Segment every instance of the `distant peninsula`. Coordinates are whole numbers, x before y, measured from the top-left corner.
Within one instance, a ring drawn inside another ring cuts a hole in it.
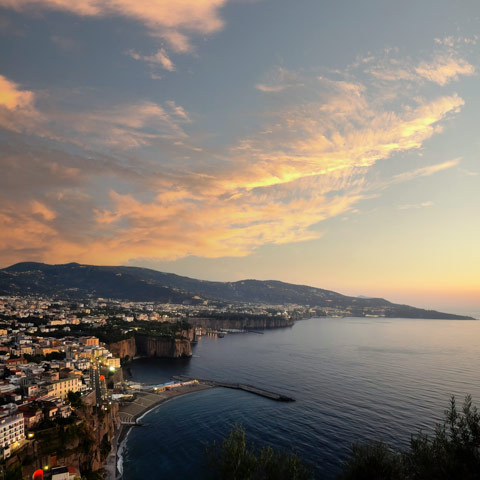
[[[312,316],[335,316],[409,318],[467,320],[473,317],[417,308],[411,306],[392,303],[382,298],[351,297],[333,291],[302,285],[298,285],[277,281],[244,280],[235,282],[217,282],[200,280],[145,268],[121,266],[98,266],[73,263],[55,265],[33,262],[22,262],[0,270],[0,296],[10,296],[41,295],[75,299],[106,298],[129,301],[186,304],[192,305],[213,302],[274,305],[296,305],[307,307]]]

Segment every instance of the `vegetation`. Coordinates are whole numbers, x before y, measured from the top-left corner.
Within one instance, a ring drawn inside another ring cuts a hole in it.
[[[24,354],[24,358],[30,363],[41,363],[42,361],[63,360],[64,360],[66,356],[65,352],[52,352],[45,355],[34,355]]]
[[[219,445],[214,443],[207,447],[206,454],[209,467],[210,478],[216,480],[305,480],[313,478],[311,470],[294,454],[286,454],[267,447],[258,450],[252,445],[247,445],[245,430],[237,424],[231,431],[226,439]]]
[[[451,398],[449,407],[446,411],[443,423],[437,425],[434,434],[430,436],[422,433],[412,436],[409,449],[401,452],[395,450],[383,443],[373,443],[353,446],[350,458],[346,462],[343,474],[338,477],[342,480],[381,480],[471,480],[479,478],[480,466],[480,414],[477,409],[472,403],[471,397],[467,396],[460,412],[457,408],[455,398]]]
[[[83,324],[77,325],[69,325],[70,328],[69,335],[76,337],[87,336],[96,336],[100,341],[108,344],[131,338],[136,334],[143,334],[151,336],[156,336],[172,338],[181,338],[181,331],[192,327],[186,321],[166,322],[148,321],[136,320],[128,322],[122,319],[114,317],[107,319],[106,324],[99,326],[87,325]],[[61,330],[46,332],[37,332],[35,335],[62,338],[65,336],[65,332]]]
[[[3,465],[0,468],[3,473],[3,477],[1,477],[5,480],[22,480],[22,469],[20,463],[16,462],[14,464],[7,468]]]
[[[337,480],[478,480],[480,476],[480,412],[472,403],[471,396],[467,396],[460,411],[457,407],[455,397],[451,398],[449,407],[446,411],[443,422],[437,425],[433,434],[428,435],[421,432],[412,436],[409,448],[403,451],[396,450],[382,442],[373,442],[353,445],[350,456]],[[256,480],[309,479],[313,478],[313,472],[295,455],[282,453],[269,447],[258,450],[247,443],[244,429],[236,425],[219,446],[215,442],[207,448],[206,454],[209,470],[209,478],[216,480]]]
[[[68,391],[67,397],[69,402],[72,407],[77,408],[81,408],[83,405],[81,392],[78,392]]]
[[[135,327],[136,333],[151,336],[173,338],[182,338],[182,331],[192,327],[185,321],[169,322],[143,322],[136,322]]]
[[[100,457],[102,461],[106,461],[105,460],[110,452],[111,448],[111,443],[108,438],[108,433],[104,434],[104,435],[100,444]]]

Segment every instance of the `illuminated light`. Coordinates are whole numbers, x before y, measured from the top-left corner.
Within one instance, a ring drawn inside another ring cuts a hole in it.
[[[28,438],[30,439],[34,437],[34,433],[30,432],[29,434],[28,432]]]
[[[49,466],[47,465],[43,467],[43,470],[48,470],[49,468]]]
[[[111,366],[110,368],[109,366],[109,370],[112,372],[115,372],[115,367]]]
[[[99,379],[101,380],[99,381],[104,381],[105,379],[104,375],[100,375]]]

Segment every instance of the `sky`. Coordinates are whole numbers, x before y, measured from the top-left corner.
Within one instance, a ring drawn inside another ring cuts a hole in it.
[[[351,295],[381,296],[397,302],[459,312],[480,311],[480,81],[480,2],[476,0],[364,0],[301,0],[75,0],[0,0],[0,267],[23,261],[142,266],[208,280],[274,279],[320,287]]]

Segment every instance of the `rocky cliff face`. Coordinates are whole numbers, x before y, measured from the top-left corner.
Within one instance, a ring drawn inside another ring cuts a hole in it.
[[[187,338],[180,338],[152,337],[144,335],[136,335],[135,340],[136,340],[137,354],[140,355],[149,357],[170,358],[182,358],[191,357],[192,355],[190,340]]]
[[[85,405],[83,409],[77,410],[78,419],[73,425],[63,426],[59,425],[36,433],[35,440],[28,443],[26,447],[17,455],[10,458],[7,467],[18,462],[22,467],[23,478],[31,478],[34,471],[48,464],[50,468],[57,466],[74,466],[79,474],[84,474],[98,470],[102,468],[106,457],[110,449],[110,443],[113,437],[115,427],[119,425],[118,404],[112,404],[107,411],[97,412],[94,407]]]
[[[128,356],[131,359],[135,357],[137,352],[135,338],[131,336],[131,338],[108,344],[108,350],[113,353],[114,356],[122,359]]]
[[[177,339],[161,337],[152,337],[145,335],[137,335],[131,338],[108,344],[108,349],[117,357],[123,359],[128,356],[131,360],[137,355],[150,357],[171,358],[177,358],[190,357],[192,354],[189,340],[193,340],[194,334],[194,328],[182,331],[183,339]]]
[[[294,322],[292,319],[281,317],[266,317],[266,318],[238,320],[205,318],[189,318],[189,323],[199,327],[217,329],[226,329],[230,328],[239,329],[257,329],[259,330],[264,329],[288,327],[293,326]]]
[[[190,329],[185,329],[181,331],[181,335],[191,341],[193,341],[195,336],[195,332],[194,328],[188,328]]]

